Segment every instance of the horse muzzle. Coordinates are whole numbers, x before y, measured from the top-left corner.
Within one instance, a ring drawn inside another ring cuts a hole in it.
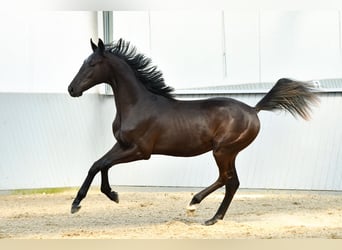
[[[68,91],[70,95],[70,96],[74,97],[78,97],[82,96],[82,92],[81,91],[77,91],[71,86],[68,87]]]

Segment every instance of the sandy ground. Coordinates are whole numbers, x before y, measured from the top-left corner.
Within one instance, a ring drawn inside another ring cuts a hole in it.
[[[285,191],[281,190],[239,190],[234,199],[224,219],[213,226],[204,226],[203,222],[213,216],[223,197],[223,189],[213,193],[202,202],[194,214],[188,214],[185,208],[192,197],[199,189],[163,189],[129,188],[122,187],[118,189],[121,203],[117,204],[110,201],[96,188],[92,188],[83,202],[81,210],[76,214],[70,214],[70,205],[77,190],[70,190],[55,194],[0,194],[0,238],[13,239],[65,239],[72,238],[147,239],[215,239],[264,239],[305,238],[342,239],[342,192]]]

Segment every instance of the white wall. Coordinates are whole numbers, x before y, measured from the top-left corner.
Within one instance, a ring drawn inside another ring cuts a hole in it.
[[[80,186],[89,168],[95,160],[101,157],[113,144],[115,140],[110,131],[110,125],[113,119],[115,110],[112,99],[105,101],[108,97],[96,94],[85,95],[80,98],[72,98],[66,94],[32,93],[0,93],[0,155],[1,159],[0,166],[0,190],[12,189],[54,187],[73,186]]]
[[[144,53],[152,57],[153,61],[164,73],[167,84],[179,88],[266,81],[275,81],[282,76],[305,80],[324,78],[342,78],[341,12],[336,10],[280,11],[271,10],[267,11],[250,10],[200,11],[182,10],[182,11],[114,11],[114,39],[122,37],[130,41]],[[0,19],[2,58],[0,65],[2,72],[0,76],[0,92],[44,92],[65,93],[67,86],[78,70],[84,60],[90,53],[89,38],[96,39],[99,31],[97,12],[85,11],[46,11],[26,12],[7,11],[1,12]],[[88,92],[98,92],[95,87]]]
[[[316,10],[288,11],[274,10],[262,11],[254,10],[212,11],[142,11],[130,12],[114,11],[114,39],[122,37],[132,42],[144,53],[152,57],[153,61],[163,71],[168,84],[177,88],[181,88],[227,84],[254,82],[275,81],[282,77],[288,77],[305,80],[324,78],[342,78],[341,18],[341,12],[336,10]]]
[[[226,38],[227,60],[227,77],[225,80],[229,83],[244,83],[248,82],[252,83],[261,81],[260,74],[260,60],[259,29],[259,11],[225,11],[225,30]]]
[[[92,37],[97,39],[97,13],[86,11],[48,11],[26,12],[22,11],[18,12],[12,11],[1,12],[0,17],[0,24],[1,36],[0,43],[1,51],[0,69],[1,67],[0,82],[0,92],[42,92],[65,93],[68,85],[80,67],[84,60],[91,52],[89,40]]]
[[[341,41],[340,12],[336,11],[296,11],[292,12],[272,11],[262,11],[260,17],[260,37],[261,69],[261,80],[268,81],[284,76],[300,79],[313,79],[341,77],[342,73]]]

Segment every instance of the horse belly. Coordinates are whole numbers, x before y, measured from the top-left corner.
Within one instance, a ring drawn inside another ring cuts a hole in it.
[[[199,155],[212,150],[212,137],[207,133],[191,130],[193,131],[183,131],[179,132],[175,131],[172,133],[166,133],[158,138],[155,144],[154,149],[154,154],[161,154],[175,156],[183,156],[183,157]]]

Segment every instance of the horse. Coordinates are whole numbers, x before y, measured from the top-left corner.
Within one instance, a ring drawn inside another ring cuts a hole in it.
[[[113,165],[151,158],[152,153],[180,157],[190,157],[212,151],[219,173],[217,180],[210,186],[195,194],[189,204],[188,209],[193,211],[203,199],[216,190],[225,186],[225,192],[224,197],[217,211],[211,219],[205,221],[204,225],[212,225],[223,219],[230,204],[240,184],[235,165],[235,160],[239,152],[251,144],[258,134],[260,127],[258,116],[259,111],[265,110],[270,111],[280,110],[287,111],[293,115],[308,120],[312,111],[312,107],[319,99],[309,82],[303,82],[285,78],[279,79],[267,94],[253,107],[232,98],[212,98],[201,100],[192,100],[188,101],[175,99],[174,88],[166,85],[161,71],[153,64],[150,58],[141,53],[129,42],[122,39],[106,45],[100,38],[97,45],[90,39],[92,53],[84,62],[67,89],[72,97],[82,97],[83,92],[96,85],[103,83],[109,84],[113,91],[117,111],[112,127],[113,132],[116,142],[112,148],[91,166],[84,181],[72,203],[71,214],[79,211],[81,201],[85,198],[89,188],[96,174],[101,173],[101,183],[100,190],[111,200],[118,203],[119,199],[118,192],[112,191],[108,178],[108,171]]]

